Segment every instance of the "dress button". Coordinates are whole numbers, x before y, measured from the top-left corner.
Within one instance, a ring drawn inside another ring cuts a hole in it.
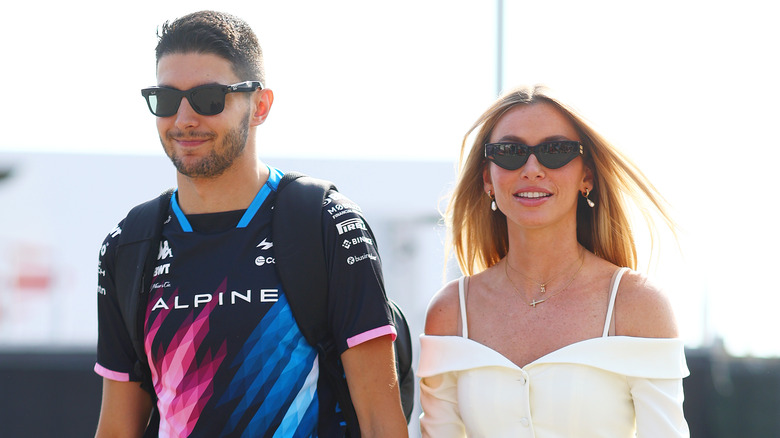
[[[520,419],[520,424],[524,427],[528,427],[530,423],[528,419],[524,417]]]
[[[521,385],[525,385],[527,381],[525,377],[524,376],[520,376],[518,380],[519,381]]]

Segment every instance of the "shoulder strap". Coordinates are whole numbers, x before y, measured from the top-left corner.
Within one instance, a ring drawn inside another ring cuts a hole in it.
[[[462,332],[461,336],[465,338],[469,338],[468,329],[468,324],[466,310],[465,292],[466,288],[465,281],[466,277],[462,275],[458,281],[459,287],[459,296],[460,310],[462,325]]]
[[[123,223],[120,236],[117,243],[115,266],[115,284],[118,301],[127,331],[132,341],[138,360],[135,371],[143,377],[142,387],[154,396],[143,339],[145,310],[152,279],[154,266],[159,248],[159,242],[173,191],[171,188],[156,198],[139,205],[130,210]]]
[[[294,172],[287,172],[279,182],[272,221],[272,236],[277,270],[293,315],[304,337],[318,351],[320,368],[334,392],[345,420],[349,438],[360,438],[360,428],[351,398],[328,322],[328,271],[322,229],[322,209],[327,191],[337,189],[332,183]]]
[[[605,337],[611,334],[609,329],[613,327],[614,317],[614,306],[620,281],[623,275],[629,268],[619,268],[613,275],[610,287],[610,297],[605,324],[603,331],[602,337]]]
[[[277,189],[277,196],[273,216],[272,235],[277,268],[293,314],[303,334],[312,345],[316,345],[324,339],[329,331],[327,322],[328,276],[322,230],[322,208],[325,197],[329,190],[337,190],[331,182],[313,178],[294,172],[288,172],[282,178]],[[294,291],[306,291],[312,289],[323,293],[306,293],[306,306],[298,305]],[[306,266],[306,275],[301,275],[300,266]]]
[[[334,340],[328,322],[328,294],[329,290],[327,256],[324,244],[322,210],[328,190],[338,190],[331,182],[310,177],[294,172],[288,172],[282,177],[277,189],[277,197],[272,220],[272,233],[277,269],[293,315],[302,333],[309,343],[316,348],[320,356],[320,368],[335,393],[347,425],[350,438],[360,437],[359,425]],[[391,300],[387,300],[398,333],[394,345],[401,397],[405,415],[408,424],[414,408],[414,390],[415,382],[412,359],[411,335],[403,311]]]

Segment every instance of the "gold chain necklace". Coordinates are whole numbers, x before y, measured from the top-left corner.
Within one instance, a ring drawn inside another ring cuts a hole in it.
[[[579,257],[576,259],[568,266],[558,274],[544,282],[539,282],[529,277],[513,267],[508,263],[508,255],[506,262],[510,269],[517,273],[529,281],[536,284],[540,286],[540,295],[544,295],[546,292],[546,286],[551,282],[559,277],[564,273],[568,271],[570,267],[574,265],[581,257]]]
[[[540,304],[548,300],[554,296],[566,290],[572,283],[584,265],[584,250],[581,250],[581,254],[580,258],[581,262],[579,267],[577,270],[564,287],[544,298],[539,300],[533,299],[528,305],[535,308],[537,304]],[[522,296],[520,291],[511,279],[508,274],[508,270],[507,268],[508,264],[505,259],[505,274],[508,280],[517,293]]]

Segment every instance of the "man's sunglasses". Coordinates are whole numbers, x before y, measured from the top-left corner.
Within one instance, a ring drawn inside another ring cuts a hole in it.
[[[485,144],[485,157],[499,166],[508,170],[516,170],[525,165],[530,155],[535,155],[540,164],[549,169],[557,169],[562,167],[584,153],[582,144],[578,141],[547,141],[534,146],[530,146],[520,143],[503,142]]]
[[[151,112],[158,117],[169,117],[175,115],[178,111],[182,98],[186,97],[192,109],[200,115],[209,116],[216,115],[224,111],[226,94],[236,92],[252,92],[263,87],[260,81],[246,81],[232,85],[208,84],[182,91],[174,88],[160,86],[147,88],[141,90]]]

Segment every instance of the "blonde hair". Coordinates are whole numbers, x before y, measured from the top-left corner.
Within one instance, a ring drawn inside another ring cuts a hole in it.
[[[458,181],[447,207],[445,219],[450,232],[447,253],[455,252],[459,266],[465,275],[472,275],[491,267],[507,254],[509,244],[506,218],[503,213],[489,209],[490,198],[484,193],[483,170],[487,163],[484,157],[484,144],[488,142],[494,128],[505,113],[517,105],[530,105],[541,102],[551,104],[569,119],[577,131],[584,148],[584,164],[593,171],[594,187],[589,196],[597,206],[590,208],[583,197],[579,197],[577,209],[577,239],[581,245],[598,256],[616,265],[637,269],[637,252],[629,214],[631,205],[627,202],[630,197],[645,218],[652,242],[657,241],[658,231],[653,217],[655,212],[675,233],[676,227],[668,212],[667,203],[636,165],[594,129],[589,122],[572,107],[561,102],[550,89],[542,85],[532,87],[520,87],[503,94],[478,119],[465,135],[460,152]],[[466,150],[469,138],[477,131],[470,150]]]

